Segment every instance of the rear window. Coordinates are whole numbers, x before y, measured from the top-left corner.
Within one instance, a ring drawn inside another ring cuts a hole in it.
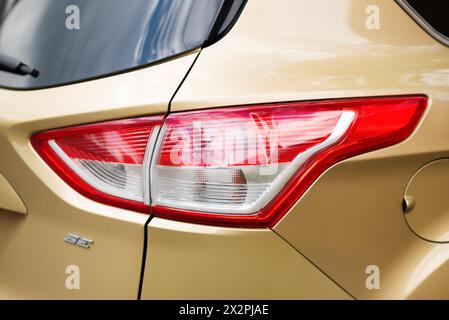
[[[227,14],[232,13],[236,16],[245,1],[215,0],[37,0],[0,0],[0,54],[22,62],[39,72],[37,76],[18,74],[6,71],[4,62],[0,67],[0,86],[9,88],[26,89],[48,87],[81,81],[108,75],[143,66],[174,55],[202,46],[209,37],[212,30],[221,30],[227,26],[215,26],[219,22],[231,24]]]
[[[412,13],[416,14],[421,21],[417,21],[425,26],[428,32],[429,31],[437,33],[437,36],[442,37],[449,39],[449,0],[400,0],[399,2],[407,9],[412,10]]]

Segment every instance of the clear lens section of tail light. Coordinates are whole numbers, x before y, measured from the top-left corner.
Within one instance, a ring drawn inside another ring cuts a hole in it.
[[[154,204],[185,209],[220,213],[251,214],[260,210],[271,200],[299,168],[314,154],[339,141],[349,128],[355,116],[355,112],[339,110],[312,110],[298,109],[294,107],[267,106],[230,110],[225,109],[169,116],[164,127],[164,137],[159,149],[160,155],[157,165],[153,166],[152,174],[153,180],[152,197]]]
[[[105,203],[141,211],[149,211],[149,206],[145,204],[149,187],[149,160],[151,148],[163,118],[162,116],[115,121],[54,130],[35,135],[32,140],[33,144],[41,155],[63,179],[80,192],[94,199]]]
[[[354,99],[293,103],[214,109],[168,115],[162,128],[151,170],[151,195],[154,214],[164,217],[203,223],[244,226],[271,226],[283,216],[320,174],[336,162],[357,154],[394,144],[403,140],[413,131],[425,108],[426,98],[422,96],[408,97]]]

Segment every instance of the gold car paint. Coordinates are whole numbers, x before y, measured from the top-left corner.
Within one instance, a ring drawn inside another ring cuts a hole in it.
[[[152,218],[149,226],[147,258],[142,295],[142,299],[308,299],[352,299],[352,297],[330,279],[276,234],[268,229],[255,230],[198,225],[156,218]]]
[[[192,64],[199,51],[194,51],[176,59],[147,68],[106,78],[70,85],[47,89],[26,91],[0,90],[0,172],[16,191],[26,206],[28,214],[21,215],[11,211],[0,209],[0,298],[65,299],[137,299],[144,243],[144,226],[149,216],[97,203],[82,196],[70,187],[52,171],[32,148],[29,138],[34,132],[60,127],[134,116],[166,113],[170,99]],[[63,242],[64,238],[69,232],[94,240],[93,247],[86,249]],[[70,275],[72,265],[79,267],[80,288],[69,290],[65,284]]]
[[[447,244],[436,244],[417,237],[408,227],[402,212],[402,199],[409,180],[418,169],[432,160],[449,156],[449,127],[447,121],[449,114],[449,49],[435,40],[417,25],[393,0],[366,0],[314,1],[298,0],[268,1],[249,1],[235,26],[224,39],[212,46],[204,49],[172,102],[171,110],[175,112],[202,108],[271,102],[409,94],[426,94],[429,98],[428,110],[412,136],[398,145],[355,157],[333,166],[322,175],[275,227],[274,231],[355,298],[365,299],[378,298],[396,299],[409,298],[449,298],[449,248]],[[220,228],[208,227],[202,232],[189,233],[193,248],[184,248],[192,257],[179,253],[179,269],[186,268],[189,277],[202,280],[194,285],[190,279],[178,280],[183,284],[190,284],[182,289],[182,295],[172,292],[173,297],[198,296],[203,289],[216,298],[228,298],[232,287],[251,287],[255,297],[273,297],[263,283],[270,277],[279,277],[279,286],[283,286],[285,273],[292,279],[302,278],[301,267],[294,273],[286,258],[284,264],[277,262],[273,273],[262,276],[256,281],[250,277],[234,277],[233,268],[240,269],[241,254],[235,253],[229,256],[238,256],[230,267],[201,268],[203,264],[210,266],[209,260],[218,254],[211,249],[222,248],[206,243],[218,238]],[[166,274],[160,270],[168,268],[160,250],[167,243],[180,243],[184,233],[171,226],[163,233],[158,218],[149,223],[148,259],[145,270],[144,297],[155,297],[165,284],[171,283],[172,271]],[[367,6],[378,6],[380,17],[379,29],[366,29]],[[367,283],[372,265],[379,267],[380,289],[372,289]],[[300,298],[305,296],[295,287],[286,286],[282,296]],[[270,246],[262,249],[267,256],[273,254]],[[237,253],[244,245],[239,241],[234,248]],[[236,297],[250,297],[240,292],[236,290]],[[159,278],[155,281],[152,272],[156,272]]]
[[[443,158],[428,163],[417,171],[409,182],[405,191],[404,198],[409,199],[410,205],[407,209],[405,217],[410,228],[419,236],[427,240],[437,242],[449,242],[449,198],[446,191],[449,190],[449,158]]]
[[[27,210],[22,201],[15,191],[11,185],[1,173],[0,175],[0,210],[5,210],[21,214],[26,214]]]
[[[324,173],[272,231],[205,226],[154,218],[149,223],[142,298],[418,298],[449,297],[445,284],[449,279],[448,245],[428,242],[416,236],[408,227],[402,213],[402,198],[409,180],[418,169],[434,159],[449,156],[447,119],[449,115],[449,49],[431,38],[393,0],[315,0],[250,0],[232,30],[219,42],[202,50],[192,69],[171,103],[172,112],[219,106],[227,106],[254,103],[405,94],[428,94],[431,102],[425,117],[412,137],[399,145],[355,157],[334,166]],[[64,183],[36,154],[29,143],[29,137],[33,132],[64,126],[146,114],[165,113],[170,99],[199,52],[194,53],[154,66],[112,77],[50,89],[30,91],[0,90],[0,171],[22,200],[28,212],[26,216],[0,209],[0,298],[136,298],[138,290],[144,238],[143,229],[148,216],[96,203],[83,197]],[[81,273],[81,290],[67,290],[65,268],[70,264],[79,265]],[[63,236],[70,232],[94,239],[93,247],[87,250],[64,243]],[[365,284],[368,265],[380,266],[381,290],[368,290]],[[367,5],[379,6],[381,28],[373,30],[366,29]]]

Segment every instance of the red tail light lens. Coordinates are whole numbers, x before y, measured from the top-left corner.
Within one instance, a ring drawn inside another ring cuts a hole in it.
[[[283,186],[304,163],[342,139],[355,118],[355,112],[336,108],[314,108],[310,109],[293,105],[272,105],[260,107],[210,110],[169,116],[164,125],[164,135],[161,142],[158,160],[152,167],[153,188],[152,197],[154,205],[174,208],[203,211],[210,213],[231,214],[237,217],[251,215],[259,211],[276,196]]]
[[[168,115],[155,142],[163,117],[144,118],[111,122],[51,131],[35,135],[31,141],[41,155],[68,183],[87,196],[102,202],[141,211],[151,210],[155,215],[178,220],[211,224],[253,227],[273,226],[325,170],[337,162],[355,155],[401,142],[413,132],[425,109],[427,101],[425,96],[405,96],[399,97],[354,99],[291,103],[212,109]]]
[[[336,162],[361,153],[398,143],[408,137],[416,126],[425,108],[426,97],[408,97],[357,99],[278,104],[237,108],[225,108],[170,115],[165,122],[162,136],[152,168],[152,201],[155,215],[182,220],[225,225],[248,226],[273,226],[300,197],[318,176]]]
[[[149,212],[150,208],[145,202],[146,194],[145,180],[148,184],[148,164],[145,164],[145,159],[150,157],[148,145],[151,136],[155,138],[164,116],[157,116],[115,121],[54,130],[37,134],[32,137],[32,144],[45,161],[70,185],[84,195],[94,200],[104,203],[141,212]]]

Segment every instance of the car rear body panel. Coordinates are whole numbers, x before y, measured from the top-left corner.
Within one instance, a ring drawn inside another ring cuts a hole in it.
[[[408,183],[418,169],[436,159],[449,157],[449,94],[449,48],[430,36],[392,0],[351,0],[329,1],[286,0],[282,1],[257,0],[248,2],[232,30],[219,42],[150,67],[102,79],[50,89],[27,91],[0,90],[0,163],[1,185],[8,186],[8,210],[0,209],[0,298],[137,298],[150,299],[254,299],[449,298],[447,286],[449,260],[447,243],[434,243],[420,238],[409,228],[403,214],[402,201]],[[208,108],[281,102],[363,97],[411,95],[427,95],[429,105],[415,132],[400,144],[351,158],[329,168],[274,227],[255,229],[220,227],[173,221],[99,204],[80,195],[61,180],[34,151],[29,140],[33,133],[54,128],[116,119]],[[67,276],[66,268],[71,265],[79,266],[81,274],[81,290],[68,290],[65,285]],[[63,242],[68,232],[95,240],[90,250]],[[380,269],[380,288],[373,290],[366,285],[371,265]],[[380,11],[380,28],[368,28],[366,22],[370,5]]]
[[[135,116],[166,113],[170,99],[199,52],[195,51],[177,59],[134,72],[68,86],[32,91],[1,90],[0,95],[0,172],[13,187],[24,203],[27,211],[26,215],[0,209],[0,298],[56,298],[137,299],[144,243],[144,225],[149,216],[96,203],[82,196],[71,188],[47,166],[32,147],[28,138],[35,132],[57,127]],[[80,268],[80,290],[69,290],[66,286],[67,273],[66,268],[72,264]],[[68,232],[94,240],[92,247],[87,250],[63,241]]]
[[[250,1],[233,29],[218,45],[204,49],[173,101],[171,111],[180,111],[219,106],[238,105],[277,101],[298,101],[345,97],[383,96],[407,94],[426,94],[430,99],[428,109],[416,132],[401,144],[353,158],[336,165],[323,174],[282,220],[274,227],[274,231],[355,298],[449,298],[449,292],[444,284],[448,282],[448,245],[431,243],[416,236],[408,226],[402,213],[402,199],[409,180],[418,169],[432,160],[449,156],[448,137],[449,100],[448,91],[449,48],[438,42],[423,30],[393,1],[304,1],[284,1],[280,7],[269,1]],[[368,5],[379,6],[381,17],[379,30],[368,30],[365,25],[365,10]],[[381,273],[381,290],[371,290],[366,287],[367,267],[377,265]],[[148,242],[149,255],[158,242]],[[257,291],[260,297],[270,297],[270,293]],[[221,273],[222,277],[233,280],[228,273]],[[297,298],[305,297],[299,293],[291,294]],[[148,264],[159,263],[150,257]],[[151,267],[147,267],[146,276],[152,272]],[[261,275],[259,282],[266,281]]]
[[[148,246],[142,299],[321,299],[353,299],[348,294],[287,243],[269,229],[251,230],[205,226],[153,218],[148,227]]]

